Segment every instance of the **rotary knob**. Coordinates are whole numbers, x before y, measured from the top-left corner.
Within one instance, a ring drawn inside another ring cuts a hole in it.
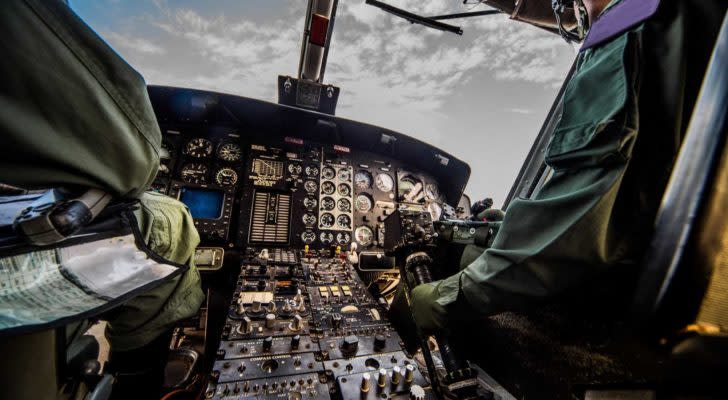
[[[273,329],[275,326],[276,318],[274,314],[267,314],[265,317],[265,324],[266,328],[271,329]]]
[[[376,352],[380,352],[384,350],[386,346],[386,338],[384,335],[378,334],[374,336],[374,341],[373,345],[374,349]]]
[[[263,351],[269,352],[271,350],[273,342],[273,337],[271,336],[269,336],[263,339],[263,343],[262,345]]]
[[[291,349],[296,350],[298,349],[300,345],[300,341],[301,337],[300,335],[296,335],[291,338]]]
[[[359,343],[358,337],[354,335],[349,335],[344,338],[341,344],[341,348],[342,352],[346,355],[354,355],[357,351]]]

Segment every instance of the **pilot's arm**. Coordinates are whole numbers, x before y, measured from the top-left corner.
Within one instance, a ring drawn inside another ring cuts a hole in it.
[[[709,51],[693,49],[688,33],[696,35],[711,14],[705,11],[718,5],[685,1],[674,4],[664,1],[657,16],[661,25],[644,23],[599,46],[583,51],[578,57],[575,72],[564,93],[562,114],[547,150],[546,163],[554,170],[553,175],[534,198],[513,200],[492,246],[458,273],[443,280],[416,287],[412,292],[411,305],[415,320],[423,331],[430,332],[457,326],[461,315],[485,316],[508,310],[518,310],[598,278],[618,265],[636,263],[647,246],[652,225],[671,169],[699,82],[690,76],[701,76]]]

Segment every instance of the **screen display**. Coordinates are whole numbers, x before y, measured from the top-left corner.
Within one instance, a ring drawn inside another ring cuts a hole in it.
[[[216,219],[220,218],[222,211],[224,199],[224,192],[216,190],[189,188],[181,188],[180,200],[188,207],[193,218],[210,219]]]

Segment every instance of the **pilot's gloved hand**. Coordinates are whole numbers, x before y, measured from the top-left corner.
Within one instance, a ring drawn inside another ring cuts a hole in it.
[[[416,286],[412,291],[411,296],[411,308],[415,322],[423,333],[428,334],[439,332],[447,331],[447,313],[444,307],[437,302],[440,297],[438,290],[439,281]]]

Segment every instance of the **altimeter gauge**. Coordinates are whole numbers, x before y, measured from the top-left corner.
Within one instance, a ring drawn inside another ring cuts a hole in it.
[[[235,143],[228,142],[220,145],[218,149],[217,154],[220,159],[224,161],[230,162],[234,162],[239,161],[242,157],[242,151],[239,145]]]

